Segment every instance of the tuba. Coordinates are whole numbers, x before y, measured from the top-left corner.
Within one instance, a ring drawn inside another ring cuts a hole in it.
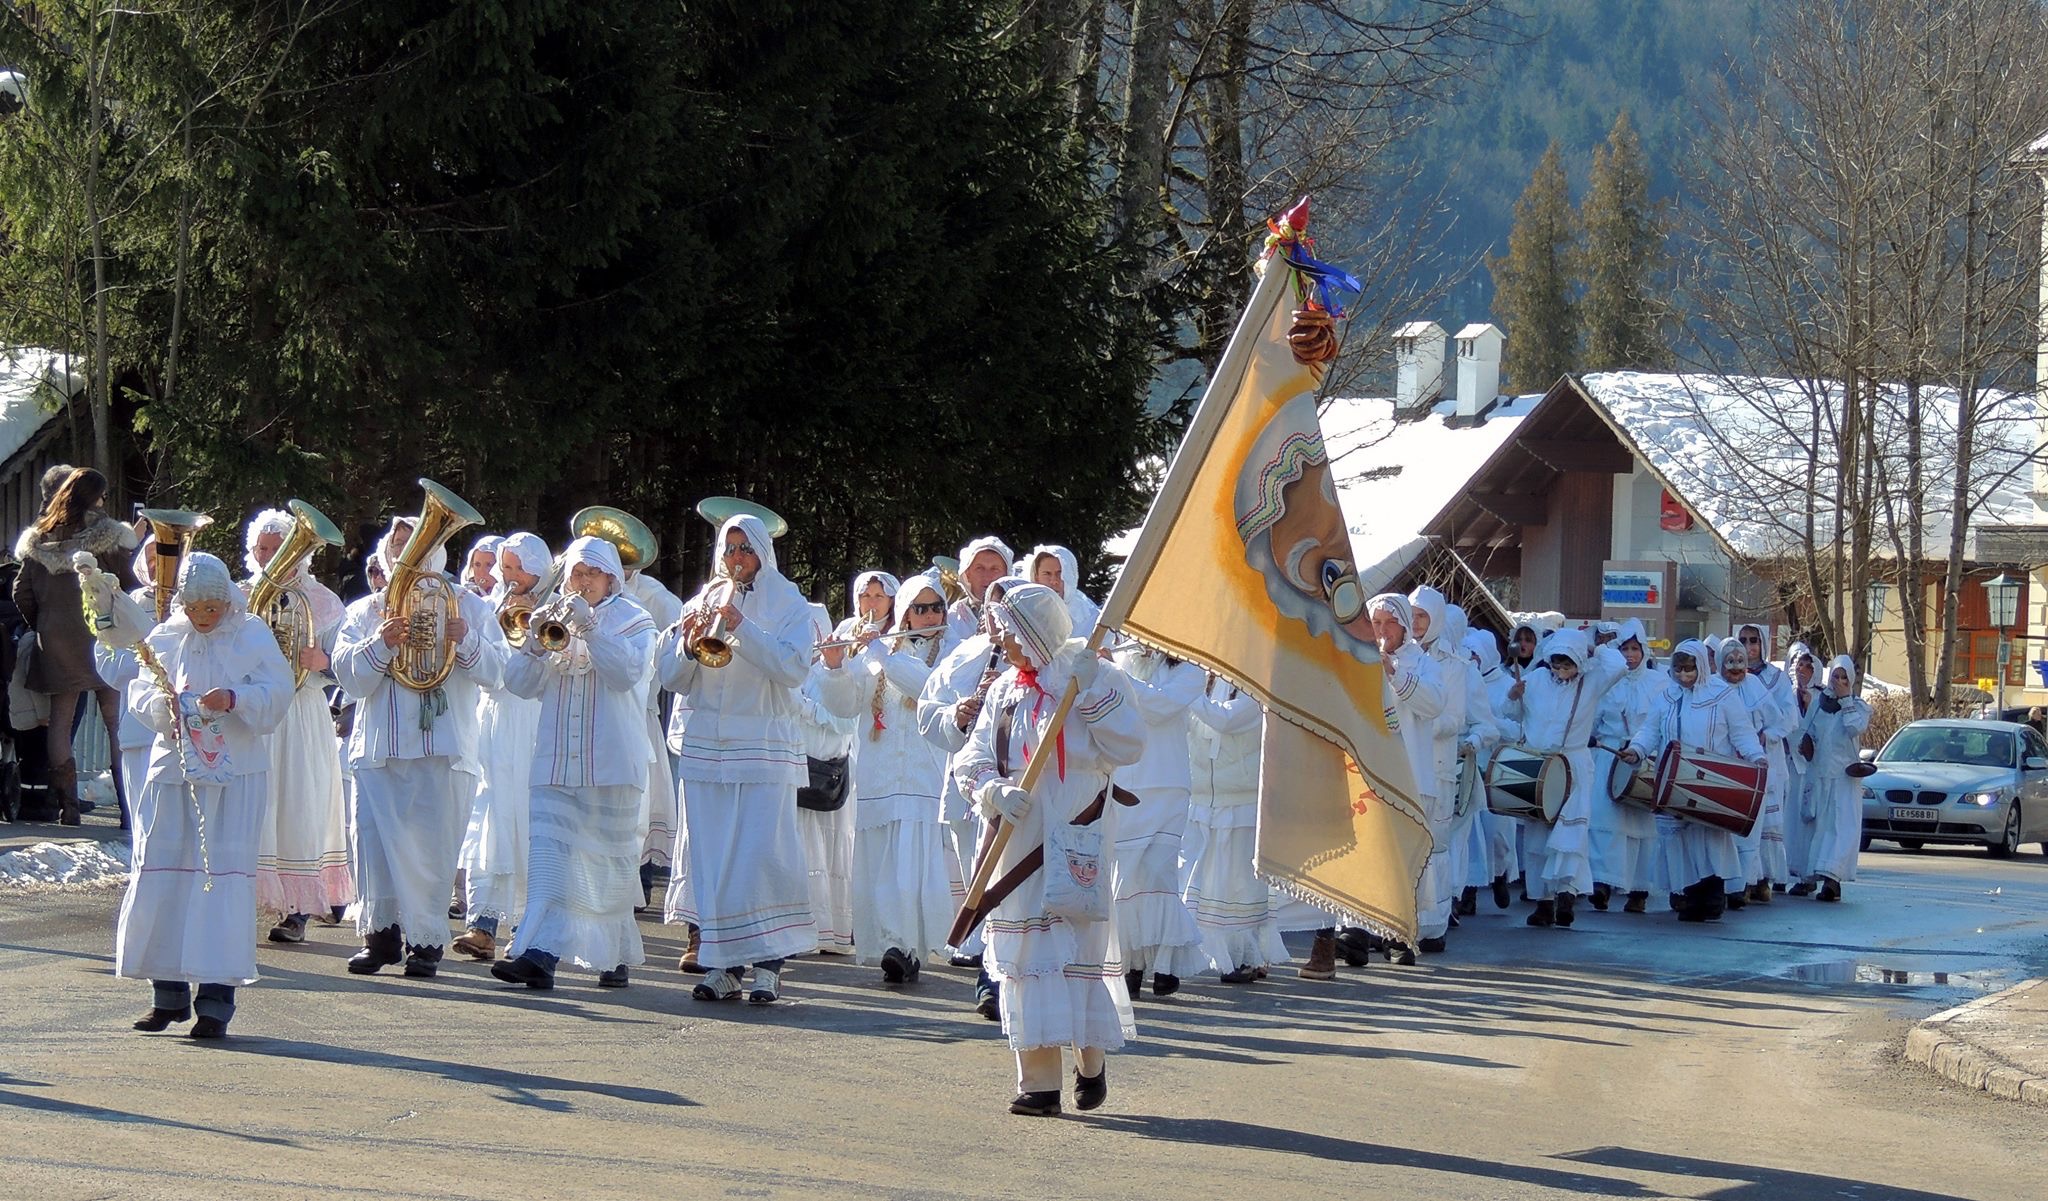
[[[152,589],[158,624],[167,619],[181,564],[194,536],[212,523],[212,518],[206,514],[174,509],[141,509],[138,514],[150,523],[155,546],[149,583]]]
[[[942,597],[949,607],[963,599],[968,599],[969,595],[961,574],[962,565],[958,559],[948,556],[934,556],[931,563],[932,571],[939,583]]]
[[[392,679],[413,692],[429,692],[441,686],[453,669],[456,640],[446,635],[447,620],[460,614],[460,601],[453,586],[445,579],[422,569],[428,557],[458,531],[482,522],[481,514],[451,491],[428,478],[418,480],[425,493],[421,514],[405,547],[393,565],[383,598],[384,614],[404,619],[405,631],[389,669]]]
[[[253,583],[248,594],[248,609],[271,629],[293,673],[295,686],[302,685],[309,671],[300,662],[300,651],[317,643],[318,631],[313,626],[313,613],[302,585],[288,581],[321,545],[342,546],[344,539],[336,526],[316,507],[294,498],[286,505],[294,520],[293,527]]]
[[[645,570],[659,555],[659,542],[649,527],[642,521],[623,510],[607,506],[590,506],[579,511],[570,520],[571,537],[596,537],[613,544],[618,551],[622,567],[629,572]]]

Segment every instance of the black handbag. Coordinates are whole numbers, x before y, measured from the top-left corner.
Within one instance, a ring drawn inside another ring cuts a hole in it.
[[[843,808],[848,797],[850,757],[843,755],[828,759],[807,757],[810,784],[797,788],[797,804],[799,808],[819,812],[832,812]]]

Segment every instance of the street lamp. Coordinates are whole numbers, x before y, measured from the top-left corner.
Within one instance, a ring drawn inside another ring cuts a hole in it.
[[[2011,653],[2011,649],[2008,633],[2015,620],[2022,582],[2002,572],[1999,576],[1984,582],[1992,624],[2001,631],[1997,660],[1997,707],[2002,713],[2007,669]]]
[[[1873,629],[1881,623],[1886,613],[1890,584],[1880,580],[1872,580],[1868,586],[1867,597],[1869,619]]]

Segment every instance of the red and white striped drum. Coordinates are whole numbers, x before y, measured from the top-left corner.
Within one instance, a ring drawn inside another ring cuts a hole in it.
[[[1752,765],[1742,760],[1682,751],[1674,744],[1661,755],[1657,767],[1658,811],[1728,831],[1740,839],[1749,835],[1761,813],[1765,789],[1766,766]]]
[[[1502,746],[1494,752],[1487,765],[1484,776],[1488,809],[1498,815],[1554,824],[1570,794],[1572,784],[1571,765],[1563,754],[1544,755],[1520,746]]]
[[[1657,763],[1647,758],[1632,766],[1617,756],[1613,759],[1608,778],[1609,795],[1616,803],[1628,805],[1649,812],[1656,812],[1658,792]]]

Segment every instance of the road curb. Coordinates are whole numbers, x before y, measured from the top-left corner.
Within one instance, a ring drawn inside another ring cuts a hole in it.
[[[2004,1099],[2048,1105],[2048,1078],[2009,1067],[1961,1035],[1966,1025],[1957,1021],[1973,1012],[1994,1006],[2032,988],[2048,985],[2048,980],[2032,979],[1937,1014],[1919,1023],[1907,1036],[1905,1058],[1957,1084]]]

